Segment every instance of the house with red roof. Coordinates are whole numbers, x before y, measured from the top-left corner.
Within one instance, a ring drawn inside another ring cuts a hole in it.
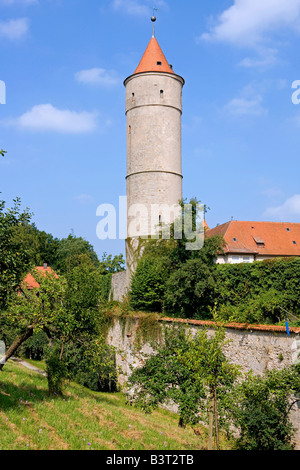
[[[37,288],[39,288],[39,284],[35,279],[32,273],[28,273],[24,279],[21,286],[27,289],[30,290]],[[58,278],[57,274],[56,274],[45,262],[43,266],[38,266],[34,269],[36,270],[40,273],[46,276],[47,273],[52,274],[53,274]]]
[[[295,257],[300,256],[300,223],[263,222],[239,221],[232,220],[224,224],[219,225],[212,229],[206,228],[206,237],[221,236],[225,242],[224,253],[219,254],[216,261],[218,264],[231,263],[229,264],[242,263],[248,263],[281,257]]]

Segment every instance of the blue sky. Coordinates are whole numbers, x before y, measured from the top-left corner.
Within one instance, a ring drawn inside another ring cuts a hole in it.
[[[300,0],[190,0],[186,2],[174,0],[0,0],[0,78],[6,85],[6,104],[0,104],[0,146],[9,152],[0,161],[0,191],[9,206],[16,195],[34,214],[33,220],[39,228],[61,238],[68,236],[71,230],[89,241],[100,256],[105,252],[116,254],[124,251],[124,240],[99,240],[96,235],[96,209],[101,204],[112,204],[118,207],[118,197],[126,195],[126,132],[124,79],[134,72],[152,35],[151,15],[153,6],[157,7],[156,37],[174,71],[186,79],[183,96],[182,150],[185,198],[196,197],[210,207],[206,222],[212,227],[230,220],[266,220],[300,222],[299,154],[300,144],[300,104],[292,103],[293,83],[299,79]]]

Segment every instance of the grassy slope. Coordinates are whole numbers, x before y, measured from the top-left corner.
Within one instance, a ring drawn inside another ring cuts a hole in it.
[[[89,449],[106,450],[197,450],[205,447],[206,441],[205,435],[196,435],[191,428],[183,429],[178,428],[178,416],[164,410],[159,410],[148,416],[134,408],[126,405],[124,395],[120,393],[115,394],[97,393],[72,383],[66,387],[64,398],[54,398],[47,395],[47,381],[45,377],[9,361],[0,374],[0,450],[17,450],[25,449],[46,450],[50,449],[61,450],[84,450]]]

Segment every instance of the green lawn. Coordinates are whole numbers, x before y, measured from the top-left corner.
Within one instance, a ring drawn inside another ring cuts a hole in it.
[[[17,363],[9,361],[0,374],[0,450],[85,450],[89,449],[100,450],[198,450],[206,447],[206,430],[200,430],[200,434],[196,435],[192,428],[182,429],[178,427],[178,416],[164,410],[157,411],[150,415],[146,415],[140,411],[126,404],[125,396],[121,393],[110,394],[93,392],[79,385],[72,383],[66,387],[63,397],[50,397],[47,392],[47,381],[44,376],[32,371]],[[37,363],[37,367],[41,368],[41,364]]]

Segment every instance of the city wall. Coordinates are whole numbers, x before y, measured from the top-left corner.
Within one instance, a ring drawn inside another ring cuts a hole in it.
[[[243,372],[253,371],[253,373],[259,375],[268,370],[285,368],[299,361],[300,347],[300,328],[291,329],[289,337],[284,327],[260,325],[228,324],[226,328],[226,336],[229,341],[226,347],[225,352],[230,361],[240,366]],[[125,386],[133,368],[140,367],[145,359],[145,355],[155,353],[150,345],[150,339],[160,339],[163,326],[172,327],[182,323],[185,328],[195,333],[202,328],[206,328],[209,335],[214,335],[214,322],[209,322],[193,320],[177,320],[168,318],[149,321],[144,316],[126,317],[114,317],[107,337],[109,344],[115,347],[117,351],[116,360],[121,372],[119,380],[121,385]],[[291,419],[296,432],[295,440],[297,450],[300,450],[300,403],[292,408]]]

